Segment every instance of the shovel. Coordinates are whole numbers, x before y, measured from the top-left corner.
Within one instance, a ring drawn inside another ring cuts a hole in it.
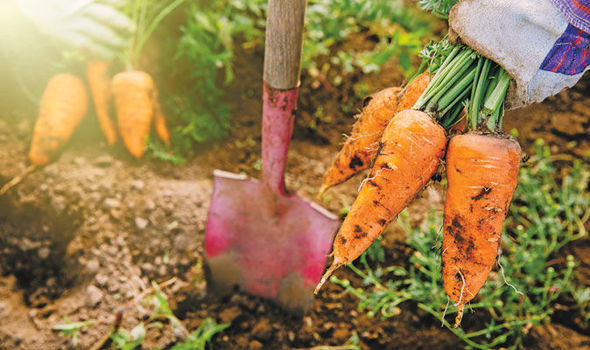
[[[284,182],[284,174],[288,148],[292,132],[298,89],[303,26],[306,0],[269,0],[264,65],[262,140],[262,181],[215,169],[213,194],[208,215],[205,239],[205,251],[209,285],[217,294],[224,295],[240,290],[258,296],[272,299],[286,309],[296,314],[304,313],[309,307],[313,299],[313,290],[321,276],[335,231],[339,224],[338,218],[318,205],[286,190]]]

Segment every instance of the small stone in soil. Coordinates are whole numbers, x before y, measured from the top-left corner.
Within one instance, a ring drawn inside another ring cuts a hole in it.
[[[108,276],[107,276],[103,274],[97,274],[95,277],[96,282],[100,285],[103,286],[107,284],[108,280]]]
[[[338,343],[343,343],[349,339],[350,338],[349,333],[347,329],[336,329],[333,333],[332,338]]]
[[[252,335],[256,338],[260,340],[266,341],[270,339],[272,336],[272,328],[268,319],[267,318],[263,318],[253,327],[252,331]]]
[[[259,350],[263,348],[263,344],[260,342],[256,340],[252,340],[249,344],[249,350]]]
[[[145,182],[141,180],[134,180],[136,181],[132,181],[131,186],[134,189],[139,191],[143,190],[145,186]]]
[[[90,259],[86,264],[86,269],[89,273],[93,274],[97,273],[100,267],[100,264],[98,260],[96,259]]]
[[[145,206],[146,210],[150,211],[154,210],[156,206],[154,201],[150,199],[149,199],[145,201]]]
[[[135,220],[135,224],[138,230],[143,230],[148,227],[149,222],[148,220],[141,217],[136,217]]]
[[[233,307],[223,310],[219,315],[220,320],[221,318],[222,323],[231,323],[238,317],[242,314],[241,310],[237,307]]]
[[[47,247],[43,247],[38,250],[38,254],[39,258],[44,259],[48,258],[51,252],[49,248]]]
[[[109,210],[110,209],[117,208],[120,206],[120,202],[116,199],[112,198],[108,198],[104,200],[104,205],[105,209]]]
[[[86,305],[89,307],[93,307],[97,305],[103,298],[103,292],[97,287],[93,285],[89,285],[86,290]]]

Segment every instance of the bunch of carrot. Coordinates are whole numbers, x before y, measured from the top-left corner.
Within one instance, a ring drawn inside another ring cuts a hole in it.
[[[185,0],[128,0],[125,10],[137,25],[135,36],[125,58],[127,70],[117,74],[111,79],[109,72],[111,62],[104,60],[91,60],[87,62],[86,73],[96,110],[96,114],[103,132],[109,145],[115,145],[119,133],[125,145],[131,154],[137,158],[141,158],[145,151],[152,123],[159,138],[168,146],[170,141],[170,133],[166,125],[166,119],[158,100],[159,94],[152,78],[148,73],[131,68],[148,39],[161,21],[175,9],[182,4]],[[86,114],[88,106],[88,94],[85,86],[81,79],[71,74],[63,73],[55,76],[48,82],[41,100],[39,116],[35,125],[29,153],[30,166],[22,173],[0,188],[0,196],[20,182],[23,178],[37,167],[48,164],[57,154],[72,135]],[[114,121],[110,116],[110,104],[111,96],[114,100],[117,119],[118,132]]]
[[[502,134],[503,101],[511,78],[501,67],[463,45],[453,45],[444,40],[425,49],[423,56],[428,57],[429,71],[418,76],[403,90],[394,95],[391,88],[376,94],[365,107],[353,129],[353,134],[347,141],[324,177],[321,194],[329,187],[344,181],[363,169],[371,167],[368,177],[364,180],[358,195],[334,240],[333,262],[316,289],[316,293],[334,270],[360,256],[383,231],[386,227],[416,196],[428,183],[444,159],[446,163],[448,188],[445,205],[442,262],[442,271],[445,290],[459,308],[455,326],[460,324],[464,305],[474,297],[484,283],[496,259],[502,226],[516,185],[521,153],[518,143],[512,138]]]

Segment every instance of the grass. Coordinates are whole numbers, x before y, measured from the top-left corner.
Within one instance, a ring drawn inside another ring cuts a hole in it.
[[[438,320],[465,343],[466,347],[480,349],[503,347],[509,349],[523,348],[525,339],[531,327],[550,321],[558,303],[574,303],[572,317],[582,317],[588,327],[590,298],[590,288],[578,285],[575,278],[577,263],[572,255],[564,256],[563,247],[588,235],[584,227],[590,216],[590,194],[587,190],[590,177],[590,167],[581,160],[573,160],[566,169],[566,174],[560,177],[554,161],[563,157],[551,155],[548,148],[540,140],[536,144],[536,153],[520,171],[519,182],[505,227],[498,266],[468,308],[486,323],[482,328],[474,329],[467,314],[463,322],[464,328],[453,329],[446,319],[451,318],[456,311],[452,304],[445,310],[448,300],[443,288],[440,270],[440,254],[442,217],[432,212],[419,227],[411,227],[406,214],[399,221],[408,234],[407,244],[415,251],[409,259],[409,268],[394,266],[383,266],[385,253],[378,240],[356,263],[348,265],[363,281],[361,286],[353,286],[350,281],[332,277],[331,281],[339,285],[359,299],[359,308],[373,317],[390,318],[397,314],[399,305],[406,302],[412,302]]]

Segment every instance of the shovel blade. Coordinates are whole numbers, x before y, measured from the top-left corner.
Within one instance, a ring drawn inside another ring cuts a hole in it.
[[[268,189],[259,181],[242,176],[216,170],[214,180],[214,189],[207,222],[205,241],[205,249],[210,285],[217,293],[228,294],[238,289],[254,295],[272,299],[287,309],[297,313],[306,311],[311,304],[313,297],[313,288],[319,282],[334,235],[339,223],[338,218],[314,203],[294,194],[278,195]]]

